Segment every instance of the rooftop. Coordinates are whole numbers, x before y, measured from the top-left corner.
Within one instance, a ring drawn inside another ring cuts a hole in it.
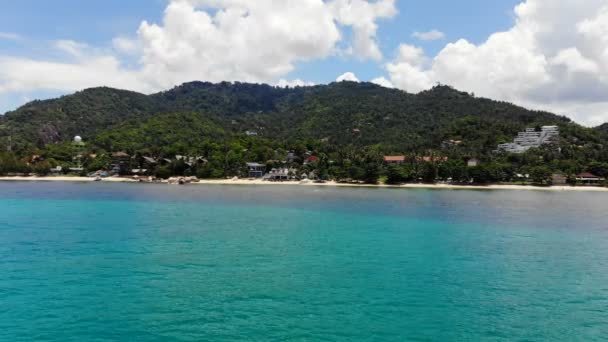
[[[596,179],[601,179],[601,177],[595,175],[588,172],[583,172],[585,173],[581,173],[576,176],[578,178]]]
[[[121,151],[122,152],[116,152],[112,153],[112,157],[117,158],[123,158],[130,157],[130,155],[126,153]]]

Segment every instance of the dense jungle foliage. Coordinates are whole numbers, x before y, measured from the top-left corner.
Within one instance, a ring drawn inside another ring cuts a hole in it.
[[[274,167],[290,167],[296,174],[312,173],[318,178],[376,183],[380,179],[391,183],[445,180],[480,183],[526,181],[547,184],[552,174],[558,172],[570,177],[581,172],[591,172],[599,176],[608,176],[608,126],[585,128],[564,117],[541,111],[533,111],[508,103],[481,98],[441,85],[415,95],[369,83],[342,82],[310,87],[282,88],[256,84],[191,82],[161,93],[147,95],[109,88],[93,88],[56,99],[32,102],[0,117],[0,148],[6,152],[0,155],[0,173],[48,173],[51,167],[62,166],[67,169],[75,163],[72,140],[77,134],[84,139],[85,147],[79,159],[87,171],[110,168],[113,152],[124,152],[132,156],[129,167],[157,175],[190,174],[208,178],[247,176],[246,161],[268,164],[268,170]],[[517,133],[527,127],[537,127],[544,125],[559,125],[561,134],[558,142],[518,155],[495,152],[498,144],[511,141]],[[400,166],[383,165],[383,155],[406,155],[408,162]],[[187,165],[176,159],[176,155],[205,158],[205,164]],[[172,161],[161,165],[146,165],[143,157]],[[471,167],[465,162],[471,158],[480,159],[480,165]],[[316,156],[314,162],[304,163],[309,156]]]

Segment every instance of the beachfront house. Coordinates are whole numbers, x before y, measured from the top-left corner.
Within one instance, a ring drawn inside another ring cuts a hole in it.
[[[599,185],[606,179],[587,172],[584,173],[578,174],[576,177],[577,182],[581,183],[584,185]]]
[[[404,156],[384,156],[384,163],[388,165],[400,165],[405,163],[406,157]]]
[[[142,156],[141,164],[146,168],[152,169],[153,168],[158,164],[157,160],[151,157],[145,156],[143,158]]]
[[[280,168],[273,168],[269,173],[264,176],[265,181],[266,180],[273,181],[287,181],[291,179],[295,173],[296,169]]]
[[[158,161],[159,165],[163,166],[167,166],[172,164],[174,162],[171,159],[167,158],[160,158]]]
[[[265,169],[265,165],[258,163],[254,162],[250,162],[246,164],[247,166],[249,178],[262,178],[264,175]]]
[[[111,154],[111,170],[113,174],[125,174],[130,171],[129,168],[131,157],[130,155],[124,152],[120,151],[121,152],[115,152]]]
[[[63,167],[61,166],[57,166],[55,167],[50,169],[50,171],[51,173],[56,175],[64,173],[63,172]]]
[[[566,175],[560,174],[553,174],[552,177],[552,185],[566,185],[568,180],[568,178]]]

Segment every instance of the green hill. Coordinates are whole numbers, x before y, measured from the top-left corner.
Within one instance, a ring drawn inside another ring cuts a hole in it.
[[[287,89],[255,84],[193,82],[151,96],[108,88],[90,89],[54,100],[34,101],[2,117],[2,136],[13,135],[13,145],[42,147],[47,144],[70,140],[75,134],[91,140],[100,132],[128,122],[139,123],[160,113],[197,113],[215,117],[221,126],[232,131],[254,130],[266,138],[287,140],[324,139],[334,144],[364,146],[382,143],[398,149],[431,148],[447,138],[467,139],[469,134],[476,135],[469,145],[471,149],[489,149],[499,141],[507,139],[524,127],[537,124],[569,124],[569,119],[544,112],[532,111],[506,103],[477,98],[446,86],[439,86],[416,95],[367,83],[342,82],[319,86]]]
[[[417,95],[368,83],[343,82],[309,87],[281,88],[258,84],[191,82],[160,93],[149,95],[108,88],[89,89],[53,100],[35,101],[0,117],[0,148],[6,151],[8,143],[17,159],[37,155],[65,164],[71,162],[69,141],[76,135],[82,136],[90,153],[106,155],[115,151],[125,151],[133,155],[148,155],[157,158],[173,158],[176,154],[204,156],[213,166],[203,174],[218,176],[239,175],[239,167],[246,161],[285,160],[286,151],[293,150],[301,163],[307,152],[320,156],[321,171],[342,178],[371,179],[364,166],[378,163],[382,154],[437,155],[448,157],[453,163],[452,168],[460,168],[467,157],[476,157],[495,166],[491,179],[508,179],[515,171],[528,172],[530,167],[544,167],[570,174],[587,170],[602,173],[608,162],[608,136],[605,125],[597,129],[585,128],[564,117],[541,111],[533,111],[508,103],[481,98],[446,86],[438,86]],[[503,155],[494,153],[499,143],[511,142],[516,133],[528,127],[537,127],[543,125],[559,125],[561,134],[557,144],[521,155]],[[458,141],[454,146],[445,142]]]
[[[76,135],[91,137],[106,128],[134,119],[140,120],[149,117],[157,112],[158,103],[148,96],[134,92],[103,87],[90,89],[56,99],[31,102],[14,111],[7,113],[0,118],[0,135],[5,136],[12,135],[14,145],[23,148],[34,145],[41,147],[45,145],[70,140]]]

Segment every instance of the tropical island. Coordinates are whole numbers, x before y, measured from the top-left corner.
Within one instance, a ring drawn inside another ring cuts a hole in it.
[[[0,176],[18,176],[97,177],[118,176],[122,179],[152,181],[180,177],[199,180],[254,179],[267,182],[311,182],[354,185],[448,184],[465,186],[496,184],[550,186],[588,186],[605,187],[608,174],[608,124],[595,128],[584,127],[565,117],[546,112],[529,110],[509,103],[486,99],[442,85],[415,95],[369,83],[343,82],[307,87],[283,88],[260,84],[191,82],[160,93],[149,95],[109,88],[93,88],[56,99],[32,102],[0,117]]]

